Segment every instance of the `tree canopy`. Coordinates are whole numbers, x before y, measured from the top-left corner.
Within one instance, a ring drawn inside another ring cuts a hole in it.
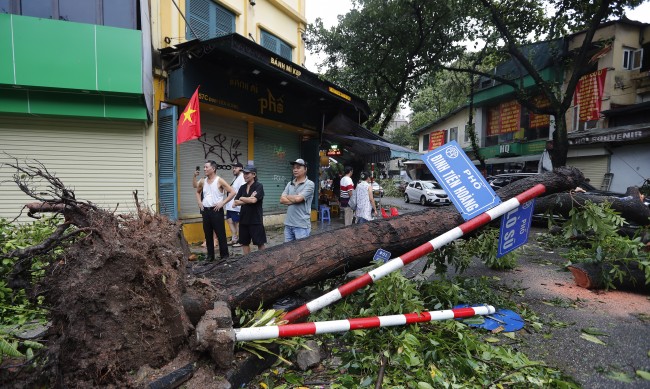
[[[309,28],[310,42],[308,49],[325,54],[324,76],[366,99],[373,112],[365,126],[376,130],[381,136],[402,102],[408,101],[415,105],[414,113],[426,112],[417,105],[441,103],[433,98],[435,86],[444,88],[446,75],[441,69],[491,78],[514,89],[515,99],[534,112],[553,115],[557,126],[554,135],[556,147],[552,156],[555,167],[565,165],[568,148],[568,142],[565,118],[577,83],[588,67],[594,34],[601,23],[622,16],[626,8],[635,8],[644,0],[597,0],[590,2],[575,0],[512,0],[506,1],[480,0],[476,2],[465,0],[355,0],[353,10],[340,18],[338,26],[325,30],[320,19]],[[550,40],[580,31],[584,34],[583,45],[574,53],[560,58],[569,71],[563,91],[557,83],[545,81],[525,51],[526,45],[541,40]],[[507,60],[514,60],[523,72],[517,77],[500,77],[485,70]],[[549,107],[539,108],[521,82],[521,74],[528,74],[536,82],[536,93],[546,97],[550,103]],[[466,61],[459,61],[467,50],[467,42],[473,42],[473,62],[468,66]],[[433,115],[444,115],[439,106],[432,108]],[[432,100],[428,101],[427,87],[431,87]]]
[[[411,99],[422,84],[423,78],[441,63],[449,62],[465,50],[460,43],[468,33],[465,22],[458,17],[466,12],[457,8],[463,6],[463,2],[440,0],[398,0],[394,1],[374,0],[356,0],[354,9],[339,19],[338,25],[328,30],[324,28],[321,19],[309,27],[308,49],[324,54],[324,77],[367,99],[373,113],[365,125],[376,129],[381,136],[393,116],[399,109],[401,102]]]

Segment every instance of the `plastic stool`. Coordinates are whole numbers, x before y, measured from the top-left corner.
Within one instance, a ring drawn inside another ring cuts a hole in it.
[[[324,205],[320,205],[319,207],[320,211],[320,217],[321,221],[326,221],[324,220],[330,221],[330,209],[329,207]]]

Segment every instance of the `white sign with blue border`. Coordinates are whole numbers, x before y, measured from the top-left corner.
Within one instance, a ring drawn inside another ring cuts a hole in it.
[[[527,242],[531,224],[534,205],[534,199],[521,205],[515,209],[507,213],[502,217],[497,255],[498,259],[513,250],[523,245]]]
[[[482,175],[455,140],[443,145],[422,156],[423,160],[450,198],[452,202],[465,220],[471,219],[501,203],[501,201]]]
[[[378,249],[374,255],[373,260],[376,261],[382,260],[385,264],[391,257],[391,253],[385,250],[380,248],[381,249]]]

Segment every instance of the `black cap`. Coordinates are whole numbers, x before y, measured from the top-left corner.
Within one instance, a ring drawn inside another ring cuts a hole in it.
[[[288,163],[291,165],[299,165],[307,167],[309,165],[302,159],[300,158],[296,160]]]
[[[243,172],[247,173],[251,172],[253,173],[257,173],[257,172],[256,168],[252,165],[247,165],[243,168]]]
[[[236,167],[240,168],[243,168],[243,165],[240,163],[238,162],[232,165],[234,169]]]

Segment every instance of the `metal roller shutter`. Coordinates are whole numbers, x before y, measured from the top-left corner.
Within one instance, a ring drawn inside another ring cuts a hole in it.
[[[133,212],[135,208],[132,192],[138,190],[140,200],[147,198],[145,179],[146,174],[145,155],[145,126],[144,122],[75,120],[48,119],[0,116],[0,144],[2,148],[0,163],[14,161],[4,153],[19,159],[21,163],[26,159],[34,159],[43,163],[50,172],[62,181],[64,185],[74,190],[78,199],[87,200],[107,209],[113,209],[117,206],[117,212]],[[12,181],[13,170],[5,165],[0,168],[0,217],[12,219],[18,214],[25,203],[31,201]],[[19,221],[24,222],[32,220],[24,216]]]
[[[201,114],[202,138],[182,143],[179,147],[178,161],[179,165],[178,174],[179,179],[180,209],[179,215],[181,219],[198,218],[200,216],[195,194],[195,190],[192,186],[192,179],[196,166],[200,167],[201,177],[203,177],[203,166],[206,160],[213,160],[218,164],[217,174],[229,183],[232,181],[232,164],[239,162],[246,166],[248,160],[247,125],[245,121],[205,114]]]
[[[275,128],[256,126],[255,133],[255,165],[258,171],[258,179],[263,184],[265,193],[263,208],[265,212],[286,212],[286,206],[279,203],[280,197],[286,185],[293,178],[291,168],[288,163],[300,157],[300,139],[298,134]]]
[[[609,162],[609,156],[585,156],[587,157],[571,158],[567,158],[567,165],[576,167],[583,173],[585,177],[590,179],[590,184],[599,190],[604,176],[608,172]]]

